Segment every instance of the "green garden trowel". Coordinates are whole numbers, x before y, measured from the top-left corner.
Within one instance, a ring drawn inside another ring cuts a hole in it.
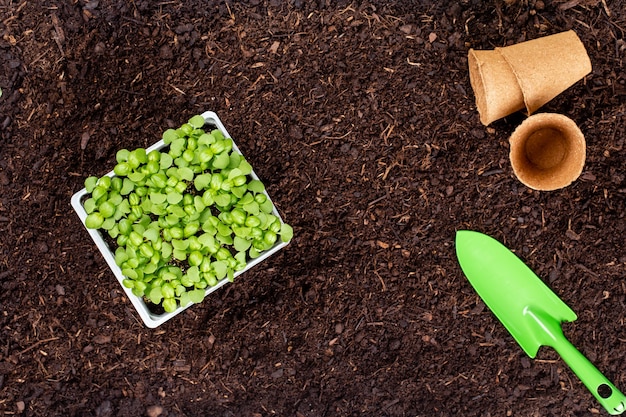
[[[521,260],[502,244],[489,236],[477,232],[464,230],[456,233],[456,251],[459,262],[464,273],[481,298],[512,335],[526,353],[532,358],[536,356],[540,346],[549,346],[554,348],[610,415],[621,415],[626,409],[626,397],[581,353],[564,337],[560,323],[574,321],[578,316],[536,276]]]

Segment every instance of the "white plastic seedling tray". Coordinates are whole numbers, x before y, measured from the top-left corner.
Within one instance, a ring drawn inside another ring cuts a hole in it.
[[[139,315],[147,327],[152,328],[156,328],[188,308],[193,304],[182,306],[170,313],[156,314],[150,311],[145,301],[141,298],[133,294],[131,290],[122,285],[124,277],[121,270],[115,261],[114,251],[108,246],[99,230],[91,229],[87,229],[85,225],[85,220],[87,216],[83,203],[87,196],[88,192],[84,188],[72,196],[71,203],[83,224],[90,235],[131,302],[136,309]],[[261,253],[259,257],[248,261],[246,268],[233,274],[235,278],[263,261],[287,245],[279,239],[275,245],[270,249]],[[230,138],[230,136],[218,117],[215,113],[210,111],[202,114],[207,125],[213,125],[223,133],[225,137]],[[207,296],[229,282],[228,278],[224,278],[212,287],[207,287],[206,294]],[[153,150],[159,150],[165,147],[165,143],[161,140],[145,150],[149,152]],[[279,218],[282,224],[283,221],[275,207],[272,213]],[[255,179],[259,179],[253,171],[250,175]],[[115,175],[113,170],[106,175],[112,177]],[[234,142],[233,149],[241,153]],[[265,192],[267,198],[271,200],[268,194]]]

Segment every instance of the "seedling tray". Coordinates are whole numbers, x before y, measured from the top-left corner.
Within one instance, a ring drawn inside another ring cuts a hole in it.
[[[72,206],[102,255],[130,301],[134,306],[145,325],[150,328],[155,328],[171,319],[194,304],[180,306],[174,312],[158,314],[151,311],[144,299],[133,294],[132,290],[122,285],[124,277],[120,268],[115,261],[114,249],[110,248],[100,230],[86,228],[85,223],[87,213],[83,204],[88,196],[87,190],[83,188],[72,196],[71,201]],[[279,239],[273,247],[261,253],[259,257],[248,260],[247,265],[243,270],[235,272],[234,277],[236,278],[271,256],[287,245],[289,242],[283,242]],[[217,115],[210,111],[202,114],[206,125],[213,126],[221,131],[227,139],[231,137]],[[228,278],[224,278],[215,285],[206,289],[205,297],[230,282]],[[146,149],[148,153],[153,150],[160,150],[168,145],[161,140]],[[273,213],[283,224],[282,219],[274,206]],[[259,179],[253,170],[249,175],[254,179]],[[240,150],[233,141],[233,149],[241,154]],[[116,176],[111,170],[107,175],[111,177]],[[271,201],[270,196],[265,192],[267,199]]]

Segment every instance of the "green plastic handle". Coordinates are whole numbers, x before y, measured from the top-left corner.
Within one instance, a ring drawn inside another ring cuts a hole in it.
[[[626,398],[594,365],[564,337],[560,337],[555,339],[551,345],[568,365],[609,414],[614,415],[621,415],[626,409]]]
[[[523,326],[529,329],[530,333],[541,337],[537,340],[533,339],[530,343],[544,345],[552,347],[568,365],[609,414],[614,415],[621,415],[626,409],[626,397],[564,336],[560,323],[541,308],[528,306],[524,310],[524,317]]]

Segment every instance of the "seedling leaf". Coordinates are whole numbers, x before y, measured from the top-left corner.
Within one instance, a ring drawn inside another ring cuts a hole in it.
[[[187,293],[189,296],[190,301],[194,303],[198,303],[202,302],[205,296],[205,291],[200,289],[195,289],[197,290],[188,291]]]

